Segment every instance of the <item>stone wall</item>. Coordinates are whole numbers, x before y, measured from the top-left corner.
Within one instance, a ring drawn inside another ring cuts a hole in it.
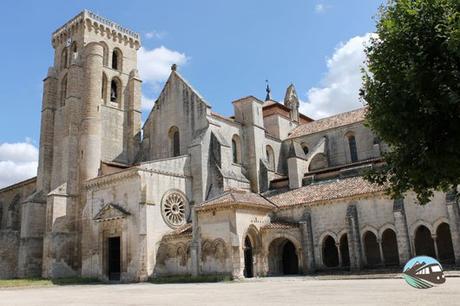
[[[19,250],[19,231],[0,230],[0,279],[8,279],[17,277],[18,250]]]

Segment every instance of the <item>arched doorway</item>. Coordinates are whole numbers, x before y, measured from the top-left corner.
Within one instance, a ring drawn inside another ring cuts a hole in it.
[[[244,277],[247,278],[251,278],[254,276],[253,271],[253,247],[251,242],[248,236],[245,238],[244,255],[244,261],[245,265],[244,270]]]
[[[382,247],[385,265],[399,265],[399,255],[397,243],[397,240],[395,232],[391,229],[387,229],[383,232],[382,237]]]
[[[380,253],[379,246],[378,244],[376,235],[372,232],[371,231],[367,231],[364,235],[364,248],[368,267],[369,266],[375,266],[381,263]]]
[[[343,234],[340,239],[340,251],[342,262],[342,267],[349,267],[350,265],[349,249],[348,244],[348,239],[347,234]]]
[[[416,254],[417,256],[424,255],[436,258],[436,254],[434,246],[434,242],[432,238],[430,230],[425,226],[421,225],[420,225],[417,229],[415,233],[415,237],[414,241]]]
[[[290,275],[299,273],[299,263],[297,254],[296,249],[294,245],[289,239],[283,238],[277,238],[270,243],[269,250],[269,255],[268,259],[269,267],[268,275]]]
[[[445,223],[441,223],[438,227],[436,231],[436,242],[438,251],[439,261],[442,263],[451,264],[455,263],[455,258],[449,224]]]
[[[339,264],[339,257],[337,247],[334,239],[329,235],[328,235],[324,238],[323,242],[323,246],[322,250],[323,264],[327,267],[337,267]]]
[[[297,256],[295,247],[291,241],[288,241],[284,244],[282,256],[283,268],[283,274],[286,275],[290,275],[297,274],[299,273],[298,268],[298,258]]]

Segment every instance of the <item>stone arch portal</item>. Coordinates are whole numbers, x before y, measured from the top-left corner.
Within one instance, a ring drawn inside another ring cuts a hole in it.
[[[272,241],[269,247],[269,275],[292,275],[299,274],[299,259],[297,253],[296,248],[293,242],[286,238],[278,238]]]

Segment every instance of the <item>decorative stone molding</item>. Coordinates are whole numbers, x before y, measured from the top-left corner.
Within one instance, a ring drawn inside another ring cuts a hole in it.
[[[162,199],[161,204],[161,212],[163,219],[168,226],[172,228],[177,228],[186,224],[188,218],[190,214],[190,206],[188,201],[185,195],[181,192],[177,190],[172,190],[167,192],[166,192]]]

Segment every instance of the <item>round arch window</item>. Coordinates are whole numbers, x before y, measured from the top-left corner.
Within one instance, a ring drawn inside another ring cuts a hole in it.
[[[172,228],[176,228],[182,225],[186,224],[190,211],[189,203],[185,196],[179,191],[171,191],[166,193],[163,197],[161,204],[161,210],[162,216],[165,222],[168,226]]]

